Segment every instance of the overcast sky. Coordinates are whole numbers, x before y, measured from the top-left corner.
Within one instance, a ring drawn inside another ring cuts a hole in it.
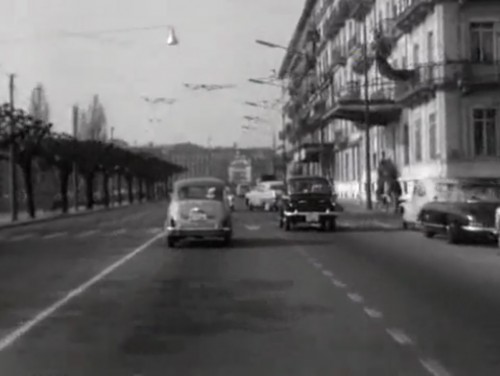
[[[254,39],[263,39],[286,45],[298,20],[304,0],[0,0],[0,64],[1,82],[0,99],[6,101],[8,96],[6,73],[16,73],[16,101],[19,106],[26,106],[32,88],[39,82],[45,86],[50,101],[52,117],[56,130],[70,131],[71,106],[75,103],[87,107],[93,94],[99,94],[106,108],[109,126],[115,126],[115,136],[128,141],[166,143],[191,141],[205,145],[212,135],[212,145],[231,145],[234,141],[243,146],[270,144],[271,135],[264,125],[261,132],[242,132],[243,115],[266,116],[274,124],[281,120],[277,113],[265,112],[243,105],[244,101],[272,100],[279,97],[280,89],[248,83],[247,78],[268,76],[273,68],[278,68],[284,51],[262,47],[254,43]],[[166,47],[167,29],[100,35],[89,37],[64,37],[63,32],[75,32],[144,27],[170,24],[175,27],[180,43],[177,47]],[[238,88],[210,93],[191,91],[183,87],[183,83],[236,84]],[[142,95],[176,98],[178,102],[172,106],[152,108],[141,99]],[[161,123],[150,123],[149,118],[162,118]]]

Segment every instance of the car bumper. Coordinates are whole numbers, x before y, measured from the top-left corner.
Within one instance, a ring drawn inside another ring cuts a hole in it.
[[[182,228],[167,227],[167,236],[172,237],[184,237],[207,238],[212,238],[225,237],[233,231],[230,227],[225,227],[218,229],[206,229],[200,228],[196,229]]]
[[[468,225],[466,226],[462,226],[462,230],[469,232],[473,234],[490,236],[497,237],[499,233],[499,230],[493,227],[473,226]]]
[[[338,215],[338,213],[333,211],[329,212],[319,212],[315,211],[301,212],[296,211],[292,212],[286,211],[283,213],[285,218],[292,221],[296,222],[315,223],[320,223],[327,220],[335,219]]]

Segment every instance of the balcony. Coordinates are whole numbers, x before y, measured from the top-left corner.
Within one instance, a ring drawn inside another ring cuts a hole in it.
[[[415,73],[413,78],[407,81],[396,82],[395,100],[399,103],[405,106],[412,106],[427,102],[434,97],[437,90],[455,90],[460,89],[464,91],[480,90],[486,87],[499,86],[498,64],[494,65],[479,64],[477,65],[467,62],[457,62],[435,63],[422,65],[415,67]]]
[[[335,99],[333,106],[328,110],[323,119],[326,121],[332,119],[342,119],[351,121],[355,123],[365,124],[365,113],[367,108],[369,112],[368,120],[370,125],[380,125],[385,126],[393,122],[398,120],[401,112],[401,106],[394,101],[394,96],[395,88],[394,84],[384,84],[377,82],[369,84],[369,90],[372,94],[368,102],[368,107],[367,106],[362,94],[362,85],[358,82],[352,82],[339,90]]]
[[[305,143],[299,146],[298,161],[300,163],[318,163],[322,160],[321,155],[332,150],[335,144],[331,143]]]
[[[325,24],[324,34],[326,39],[333,40],[337,36],[339,32],[345,25],[345,23],[349,15],[349,0],[339,0],[337,7],[333,11],[329,17]]]
[[[436,2],[436,0],[409,0],[407,5],[398,14],[395,19],[395,26],[405,33],[410,32],[414,27],[422,22],[428,15],[433,9]]]
[[[357,21],[363,21],[372,9],[375,3],[375,0],[350,0],[351,3],[350,8],[349,17]]]
[[[364,49],[362,45],[354,54],[353,53],[351,67],[354,73],[359,75],[363,74],[371,68],[375,60],[374,56],[367,54],[369,56],[364,56]]]

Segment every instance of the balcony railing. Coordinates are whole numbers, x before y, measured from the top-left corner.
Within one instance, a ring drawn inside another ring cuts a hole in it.
[[[437,0],[409,0],[407,5],[399,12],[395,19],[395,26],[406,33],[410,31],[417,25],[423,21],[432,10]]]
[[[339,0],[337,5],[331,14],[326,22],[325,31],[325,37],[331,40],[335,38],[338,34],[340,30],[344,27],[345,23],[349,16],[350,6],[350,0]]]
[[[456,89],[466,93],[473,91],[478,91],[490,88],[500,88],[500,61],[489,64],[483,63],[475,63],[468,61],[459,61],[457,62],[449,62],[420,65],[415,68],[416,73],[414,78],[406,82],[397,82],[396,89],[395,99],[399,102],[410,105],[427,100],[430,96],[434,95],[436,90],[451,90]]]
[[[340,102],[347,102],[356,101],[361,99],[361,83],[358,81],[350,81],[343,87],[338,90],[336,94],[337,94],[337,101]]]
[[[375,0],[350,0],[351,5],[350,6],[350,12],[349,16],[354,19],[358,21],[362,21],[368,14],[372,9],[375,3]]]

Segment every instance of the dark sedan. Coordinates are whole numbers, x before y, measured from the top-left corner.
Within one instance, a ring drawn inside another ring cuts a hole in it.
[[[318,225],[324,230],[335,231],[336,227],[337,207],[331,186],[326,178],[315,176],[302,176],[288,179],[287,184],[287,190],[286,194],[283,198],[280,207],[280,227],[288,231],[294,228],[295,226],[304,224],[309,225]]]
[[[497,208],[500,207],[500,201],[489,201],[469,200],[465,202],[455,202],[451,201],[443,202],[430,202],[424,205],[420,213],[418,218],[425,236],[432,237],[438,234],[446,234],[449,243],[457,244],[474,237],[490,238],[493,240],[498,237],[498,233],[495,227],[495,213]]]

